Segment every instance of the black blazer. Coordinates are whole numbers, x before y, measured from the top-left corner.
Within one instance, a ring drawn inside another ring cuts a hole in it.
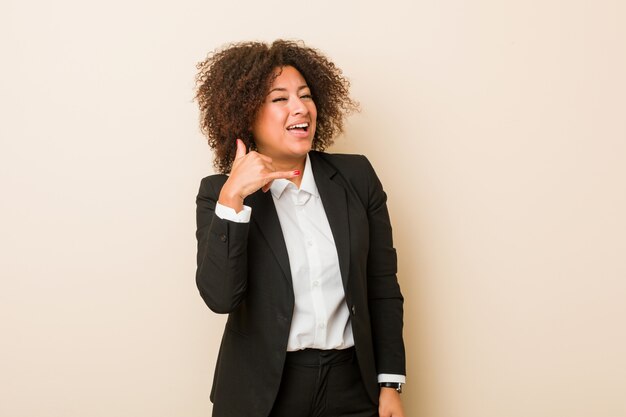
[[[263,417],[269,414],[280,386],[294,302],[288,254],[271,194],[259,191],[247,197],[244,203],[253,209],[250,223],[237,223],[221,219],[214,214],[215,205],[227,175],[212,175],[202,180],[197,200],[197,234],[198,245],[196,281],[201,296],[212,311],[229,315],[223,336],[214,376],[211,398],[214,404],[213,415],[220,417]],[[309,155],[315,180],[336,244],[347,305],[351,313],[351,320],[358,362],[366,389],[373,403],[378,404],[377,373],[405,374],[405,355],[402,335],[403,317],[403,299],[396,277],[397,263],[384,190],[369,162],[364,156],[331,154],[312,151]]]

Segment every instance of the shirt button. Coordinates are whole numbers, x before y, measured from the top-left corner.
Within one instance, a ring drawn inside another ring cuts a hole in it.
[[[310,247],[314,246],[313,245],[313,242],[311,241],[307,241],[307,245]]]
[[[317,326],[321,329],[324,329],[326,327],[325,323],[321,323]]]
[[[227,240],[227,236],[225,234],[221,234],[219,237],[219,238],[222,242],[226,242]]]
[[[354,304],[351,308],[352,315],[355,315],[356,314],[356,310]]]
[[[316,281],[312,281],[314,282],[312,283],[314,287],[318,287],[319,286],[319,282],[318,280],[314,280]]]

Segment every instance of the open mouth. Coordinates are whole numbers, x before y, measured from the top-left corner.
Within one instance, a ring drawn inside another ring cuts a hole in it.
[[[287,130],[292,131],[298,131],[307,132],[309,128],[309,123],[298,123],[300,124],[295,124],[287,127]]]

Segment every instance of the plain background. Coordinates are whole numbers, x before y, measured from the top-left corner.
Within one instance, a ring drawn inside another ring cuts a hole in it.
[[[353,96],[361,103],[362,112],[352,117],[333,151],[366,154],[375,166],[388,194],[400,264],[399,278],[406,298],[405,334],[408,351],[408,383],[403,397],[408,417],[621,417],[626,415],[626,250],[626,6],[622,0],[430,1],[314,1],[153,1],[3,0],[0,6],[0,193],[0,415],[10,417],[201,417],[210,415],[209,388],[224,318],[208,311],[195,290],[195,197],[200,179],[212,172],[211,155],[197,125],[197,105],[192,101],[196,62],[224,43],[243,40],[301,39],[328,54],[352,81]]]

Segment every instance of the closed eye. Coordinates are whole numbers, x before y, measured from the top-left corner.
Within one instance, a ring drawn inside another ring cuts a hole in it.
[[[300,97],[302,99],[312,99],[312,95],[311,94],[307,94]]]
[[[283,97],[279,97],[272,99],[272,102],[286,101],[287,99]]]

